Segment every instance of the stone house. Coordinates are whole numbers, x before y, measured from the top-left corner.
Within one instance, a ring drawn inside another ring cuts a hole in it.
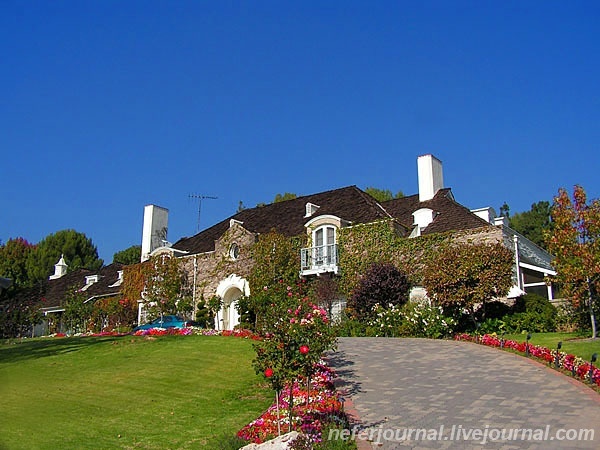
[[[417,160],[419,192],[413,195],[380,203],[356,186],[345,187],[254,208],[245,209],[191,237],[182,238],[171,245],[166,242],[167,210],[151,204],[145,207],[142,245],[142,261],[153,255],[165,252],[182,259],[192,287],[194,304],[217,295],[221,298],[223,306],[215,319],[216,329],[230,329],[240,322],[235,305],[239,298],[251,294],[247,278],[253,263],[249,251],[260,235],[274,230],[288,237],[307,235],[308,246],[301,250],[299,277],[310,277],[328,273],[334,276],[344,269],[339,264],[338,233],[342,228],[392,219],[403,236],[416,239],[429,234],[454,232],[459,240],[462,232],[471,241],[490,241],[503,242],[515,254],[514,285],[507,297],[514,298],[526,292],[534,292],[553,299],[552,287],[546,285],[543,277],[556,274],[551,265],[551,255],[508,227],[505,218],[497,217],[492,207],[470,210],[456,201],[450,188],[444,187],[441,161],[432,155],[422,155]],[[143,302],[140,301],[138,319],[144,321]],[[416,298],[424,293],[416,287],[411,295]],[[343,300],[339,300],[338,310],[343,307]]]

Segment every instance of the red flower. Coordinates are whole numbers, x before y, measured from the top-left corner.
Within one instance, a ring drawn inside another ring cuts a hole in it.
[[[269,378],[272,377],[273,374],[273,370],[271,368],[267,368],[264,372],[265,377]]]
[[[306,345],[301,345],[299,349],[300,353],[304,355],[308,354],[309,350],[309,347]]]

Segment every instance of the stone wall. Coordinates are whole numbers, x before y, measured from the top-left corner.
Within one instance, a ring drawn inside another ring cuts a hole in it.
[[[198,301],[203,297],[207,300],[216,295],[217,287],[222,280],[233,274],[243,278],[247,278],[254,262],[251,257],[251,247],[256,242],[257,236],[247,231],[238,222],[232,222],[230,229],[219,239],[215,243],[215,251],[182,257],[184,268],[188,275],[189,286],[195,286],[195,297]],[[234,244],[238,247],[237,257],[231,252]],[[194,282],[194,264],[196,276]]]

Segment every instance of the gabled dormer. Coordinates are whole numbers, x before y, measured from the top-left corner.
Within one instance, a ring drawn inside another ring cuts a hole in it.
[[[304,217],[306,218],[311,217],[317,212],[320,207],[320,206],[314,204],[309,202],[307,202],[305,206],[305,213]]]
[[[85,277],[85,285],[82,289],[81,287],[81,291],[85,291],[86,290],[91,286],[99,281],[100,277],[100,276],[96,274],[94,275],[89,275]]]

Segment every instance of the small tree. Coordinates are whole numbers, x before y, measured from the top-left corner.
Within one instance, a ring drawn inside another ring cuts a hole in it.
[[[339,286],[337,280],[332,277],[333,276],[321,275],[313,285],[313,295],[318,305],[326,310],[330,319],[332,319],[333,311],[334,302],[339,299]]]
[[[471,312],[472,318],[476,306],[481,305],[485,317],[485,304],[494,298],[506,296],[513,283],[513,253],[500,243],[492,244],[476,244],[464,243],[444,246],[435,257],[425,266],[423,276],[423,284],[430,298],[434,303],[447,309],[456,311],[465,308]]]
[[[554,254],[553,264],[557,272],[557,279],[561,284],[563,291],[570,299],[577,310],[588,309],[592,331],[592,338],[597,338],[595,311],[595,304],[600,287],[600,200],[593,200],[588,204],[585,190],[577,184],[574,188],[572,201],[566,190],[561,188],[554,200],[552,209],[553,231],[546,235],[550,252]]]
[[[253,363],[257,373],[261,373],[269,380],[279,399],[279,394],[284,387],[288,387],[288,422],[291,430],[294,422],[293,418],[294,394],[293,383],[301,376],[308,380],[308,384],[311,376],[315,373],[317,364],[324,352],[334,348],[336,340],[333,329],[329,324],[326,311],[309,300],[302,292],[302,284],[294,286],[284,286],[285,295],[281,296],[281,289],[272,289],[268,285],[265,292],[272,294],[270,306],[264,321],[263,340],[254,345],[257,356]]]
[[[175,314],[188,311],[190,307],[189,297],[186,291],[187,286],[184,272],[178,259],[170,255],[163,254],[153,256],[148,263],[142,266],[142,271],[144,275],[144,281],[145,285],[143,298],[147,301],[147,309],[153,315]]]
[[[358,285],[349,299],[347,305],[356,315],[360,319],[367,320],[372,319],[374,306],[378,304],[386,309],[388,305],[401,306],[409,300],[410,283],[406,275],[390,263],[373,263],[360,280]]]
[[[80,332],[87,332],[88,324],[92,316],[93,304],[89,303],[86,303],[86,295],[73,286],[67,293],[63,304],[65,311],[64,309],[63,319],[68,326],[69,330],[75,333]]]

